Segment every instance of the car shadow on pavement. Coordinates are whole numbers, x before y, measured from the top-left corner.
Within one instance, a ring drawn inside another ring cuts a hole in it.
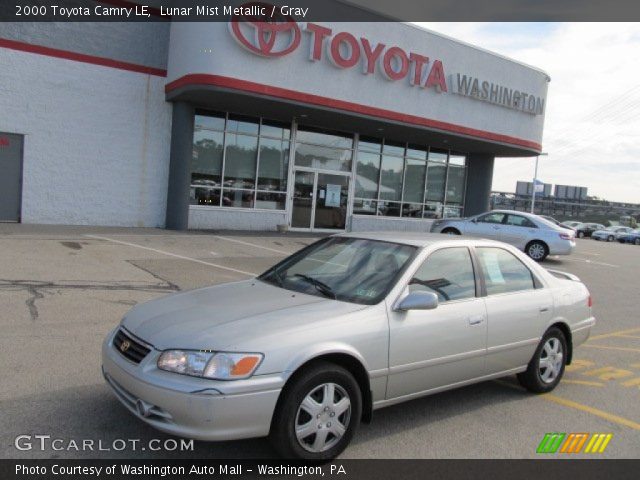
[[[266,439],[257,439],[223,442],[210,442],[194,441],[192,450],[149,450],[149,441],[155,449],[165,444],[166,439],[170,448],[180,444],[180,439],[160,432],[136,418],[122,406],[105,385],[95,384],[0,401],[0,425],[11,445],[5,444],[0,452],[2,458],[77,458],[210,459],[248,459],[277,458],[277,454]],[[486,382],[414,400],[376,411],[371,424],[362,424],[353,441],[354,445],[379,440],[391,435],[435,424],[503,402],[512,402],[521,399],[524,393],[495,382]],[[51,440],[62,439],[57,444],[58,450],[52,449],[48,439],[44,450],[40,450],[40,441],[32,437],[30,442],[34,448],[27,450],[18,450],[13,441],[20,435],[49,435]],[[84,440],[93,440],[93,449],[81,449]],[[349,458],[349,448],[342,457]],[[132,448],[132,440],[136,441],[136,449]],[[127,447],[122,449],[123,439]],[[74,442],[78,447],[69,446]]]

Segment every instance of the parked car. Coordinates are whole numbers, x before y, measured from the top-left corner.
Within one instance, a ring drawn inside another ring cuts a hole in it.
[[[592,233],[596,231],[605,229],[606,227],[603,225],[595,223],[582,223],[575,227],[576,235],[578,238],[591,237]]]
[[[595,240],[605,240],[611,242],[615,240],[619,234],[624,234],[633,231],[630,227],[620,226],[610,226],[600,230],[598,230],[592,233],[591,238]]]
[[[570,255],[575,247],[575,238],[574,233],[563,227],[557,226],[539,216],[524,212],[505,210],[493,210],[493,211],[468,218],[458,219],[444,219],[433,222],[431,232],[457,235],[461,234],[498,240],[515,246],[537,261],[543,261],[549,254],[556,255]]]
[[[621,243],[629,243],[637,245],[640,245],[640,229],[637,229],[630,232],[621,234],[617,236],[617,240]]]
[[[562,222],[561,225],[569,228],[573,230],[575,230],[578,226],[582,224],[582,222],[576,221],[564,221],[566,222]]]
[[[310,460],[325,460],[337,456],[352,439],[361,421],[370,421],[373,410],[437,392],[512,374],[531,392],[546,393],[557,387],[575,348],[586,340],[595,322],[589,290],[573,275],[546,270],[511,245],[487,240],[388,232],[371,234],[343,234],[322,239],[278,263],[257,278],[178,293],[135,306],[103,342],[102,359],[104,378],[120,402],[135,416],[163,432],[203,440],[226,440],[268,436],[282,456]]]

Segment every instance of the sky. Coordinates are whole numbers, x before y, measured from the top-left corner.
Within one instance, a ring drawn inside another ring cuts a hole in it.
[[[540,157],[538,178],[546,183],[588,186],[588,194],[613,201],[640,203],[640,23],[540,23],[419,23],[423,27],[487,49],[544,70],[551,78],[546,104],[543,149],[549,155]],[[517,180],[532,181],[535,158],[500,159],[495,160],[493,190],[513,192]]]

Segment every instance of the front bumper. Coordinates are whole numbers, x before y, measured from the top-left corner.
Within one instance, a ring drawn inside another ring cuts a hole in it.
[[[286,379],[279,375],[258,375],[245,380],[219,381],[186,376],[160,370],[155,366],[160,352],[154,349],[137,365],[125,358],[113,347],[112,342],[116,329],[107,336],[102,347],[102,370],[106,381],[122,404],[137,417],[161,431],[171,434],[201,440],[231,440],[264,436],[268,435],[273,414],[280,393]]]

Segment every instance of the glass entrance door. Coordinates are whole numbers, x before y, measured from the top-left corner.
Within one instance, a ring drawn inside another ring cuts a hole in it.
[[[294,170],[294,188],[292,200],[291,227],[295,229],[318,230],[344,230],[346,226],[346,216],[348,203],[349,181],[349,175],[326,173],[308,170]]]

